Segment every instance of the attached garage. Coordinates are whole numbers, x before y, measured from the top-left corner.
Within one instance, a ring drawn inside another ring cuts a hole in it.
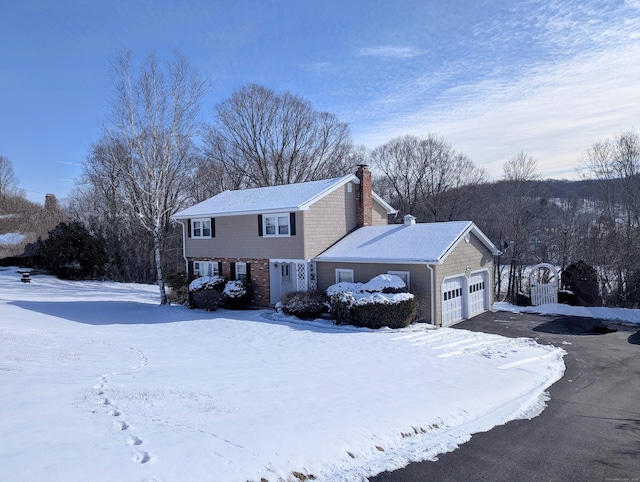
[[[359,228],[316,257],[318,287],[321,291],[336,282],[338,272],[349,271],[352,280],[356,282],[366,282],[376,275],[385,273],[400,274],[407,280],[410,291],[418,297],[418,319],[440,326],[449,326],[491,309],[493,258],[500,251],[472,222],[462,221],[435,223],[415,223],[415,218],[407,215],[403,225],[374,226]]]

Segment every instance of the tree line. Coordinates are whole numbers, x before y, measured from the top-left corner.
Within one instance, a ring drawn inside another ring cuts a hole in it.
[[[503,164],[503,179],[491,182],[487,172],[436,134],[400,136],[370,151],[353,143],[348,125],[330,113],[315,110],[309,101],[288,92],[280,93],[253,83],[235,90],[229,98],[213,106],[210,123],[202,121],[203,100],[211,85],[179,54],[165,64],[152,55],[138,63],[128,51],[113,59],[113,95],[102,136],[90,146],[81,177],[65,205],[69,219],[85,226],[89,233],[103,241],[109,263],[102,276],[121,281],[156,282],[165,304],[165,274],[185,269],[181,254],[181,230],[169,218],[175,211],[226,190],[278,185],[340,176],[354,171],[356,164],[371,164],[375,190],[399,210],[399,216],[412,213],[420,223],[472,219],[503,252],[496,264],[496,291],[513,296],[523,288],[524,267],[543,261],[563,267],[581,260],[597,269],[601,292],[606,303],[618,306],[637,306],[640,300],[635,294],[640,276],[640,142],[634,129],[595,143],[579,160],[583,183],[589,183],[588,196],[577,192],[557,194],[559,188],[541,180],[536,160],[525,152],[517,153]],[[0,157],[0,196],[19,193],[8,159]]]

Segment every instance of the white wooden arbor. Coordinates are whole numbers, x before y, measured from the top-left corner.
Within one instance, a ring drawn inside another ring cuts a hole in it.
[[[531,297],[531,305],[538,306],[543,304],[558,303],[558,295],[559,279],[557,267],[547,263],[542,263],[532,267],[529,277]]]

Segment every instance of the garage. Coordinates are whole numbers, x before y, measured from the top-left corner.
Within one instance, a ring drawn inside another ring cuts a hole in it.
[[[464,277],[460,276],[452,279],[445,280],[442,285],[442,326],[449,326],[463,319],[464,313],[464,297],[465,290],[463,289],[464,285]]]

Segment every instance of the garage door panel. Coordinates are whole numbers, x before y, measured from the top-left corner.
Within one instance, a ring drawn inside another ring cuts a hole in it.
[[[486,311],[487,307],[486,275],[482,272],[474,275],[469,278],[469,318],[479,313]]]
[[[463,288],[464,285],[462,277],[445,281],[442,285],[442,325],[447,326],[451,325],[463,319],[463,310],[465,295]]]

